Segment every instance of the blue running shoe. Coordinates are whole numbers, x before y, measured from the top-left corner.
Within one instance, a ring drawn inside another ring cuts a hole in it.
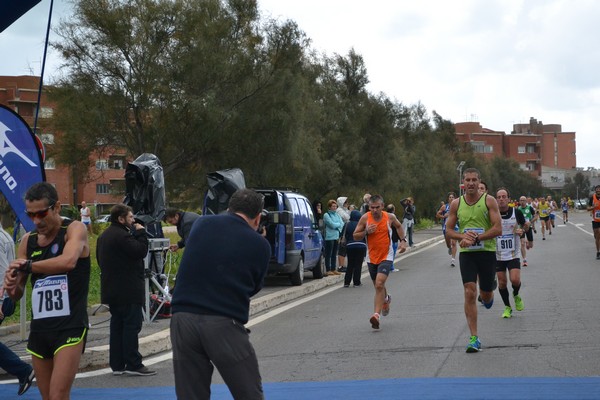
[[[481,343],[478,337],[479,336],[474,336],[474,335],[470,337],[470,340],[466,348],[466,352],[469,353],[473,353],[481,351]]]
[[[482,302],[486,309],[488,309],[492,308],[494,301],[493,296],[491,300],[489,303],[486,303],[482,301]]]

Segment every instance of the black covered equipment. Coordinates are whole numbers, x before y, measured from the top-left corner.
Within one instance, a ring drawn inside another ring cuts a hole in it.
[[[227,210],[230,198],[236,190],[246,188],[244,175],[241,169],[237,168],[232,168],[218,171],[207,174],[208,185],[209,187],[205,197],[203,214],[207,215],[212,214],[218,214]]]

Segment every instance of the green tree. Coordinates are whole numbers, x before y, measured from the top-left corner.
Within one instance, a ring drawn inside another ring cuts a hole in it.
[[[53,45],[65,58],[66,73],[56,83],[52,99],[57,103],[55,127],[65,133],[57,157],[60,162],[74,166],[88,163],[87,154],[106,145],[123,146],[132,158],[144,152],[156,153],[162,163],[175,197],[197,193],[204,185],[204,176],[191,183],[189,177],[227,166],[255,166],[263,154],[281,154],[280,160],[285,160],[290,152],[298,152],[293,142],[299,141],[296,128],[302,125],[299,103],[307,101],[304,93],[306,81],[301,73],[307,41],[294,23],[289,22],[280,26],[272,22],[266,31],[260,25],[256,1],[132,0],[83,0],[75,4],[74,18],[62,22],[58,32],[62,40]],[[265,167],[261,171],[282,170],[275,165]],[[258,182],[264,179],[257,172]]]
[[[570,199],[576,199],[587,198],[591,190],[592,190],[589,178],[582,173],[578,171],[573,178],[567,177],[565,180],[565,185],[563,188],[563,194],[572,198]]]

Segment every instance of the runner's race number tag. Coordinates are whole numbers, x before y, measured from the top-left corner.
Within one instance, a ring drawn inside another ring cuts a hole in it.
[[[482,228],[465,228],[464,231],[465,233],[471,231],[475,232],[479,235],[483,234],[485,230]],[[477,244],[475,244],[471,246],[467,247],[467,249],[474,250],[478,249],[482,249],[484,246],[484,241],[482,240]]]
[[[32,291],[32,305],[33,319],[40,319],[54,317],[66,316],[70,314],[68,282],[66,275],[57,275],[53,276],[49,276],[43,279],[39,279],[36,281]]]
[[[501,250],[513,250],[514,248],[514,236],[513,234],[509,234],[507,235],[502,235],[498,237],[497,243]]]

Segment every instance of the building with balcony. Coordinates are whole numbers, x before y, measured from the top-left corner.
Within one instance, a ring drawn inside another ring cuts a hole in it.
[[[123,200],[125,192],[125,182],[124,177],[126,164],[130,159],[122,149],[115,148],[98,151],[89,155],[89,168],[85,171],[77,171],[72,167],[56,163],[53,154],[53,149],[62,134],[53,130],[50,123],[53,112],[53,105],[48,101],[44,92],[42,92],[38,117],[38,123],[34,133],[39,137],[44,146],[46,156],[44,165],[47,181],[55,186],[59,195],[59,200],[63,206],[80,205],[83,200],[90,205],[96,205],[96,213],[107,213],[111,206]],[[38,95],[40,78],[36,76],[0,76],[0,103],[12,109],[26,121],[33,131],[35,118],[38,107]]]
[[[544,170],[548,169],[552,171],[552,176],[557,176],[556,170],[574,170],[576,166],[576,132],[563,132],[560,124],[545,124],[531,117],[528,124],[513,124],[513,130],[510,134],[485,128],[478,122],[461,122],[455,124],[456,136],[459,141],[470,144],[475,152],[488,159],[495,157],[507,157],[516,160],[523,170],[530,171],[533,176],[541,179]]]

